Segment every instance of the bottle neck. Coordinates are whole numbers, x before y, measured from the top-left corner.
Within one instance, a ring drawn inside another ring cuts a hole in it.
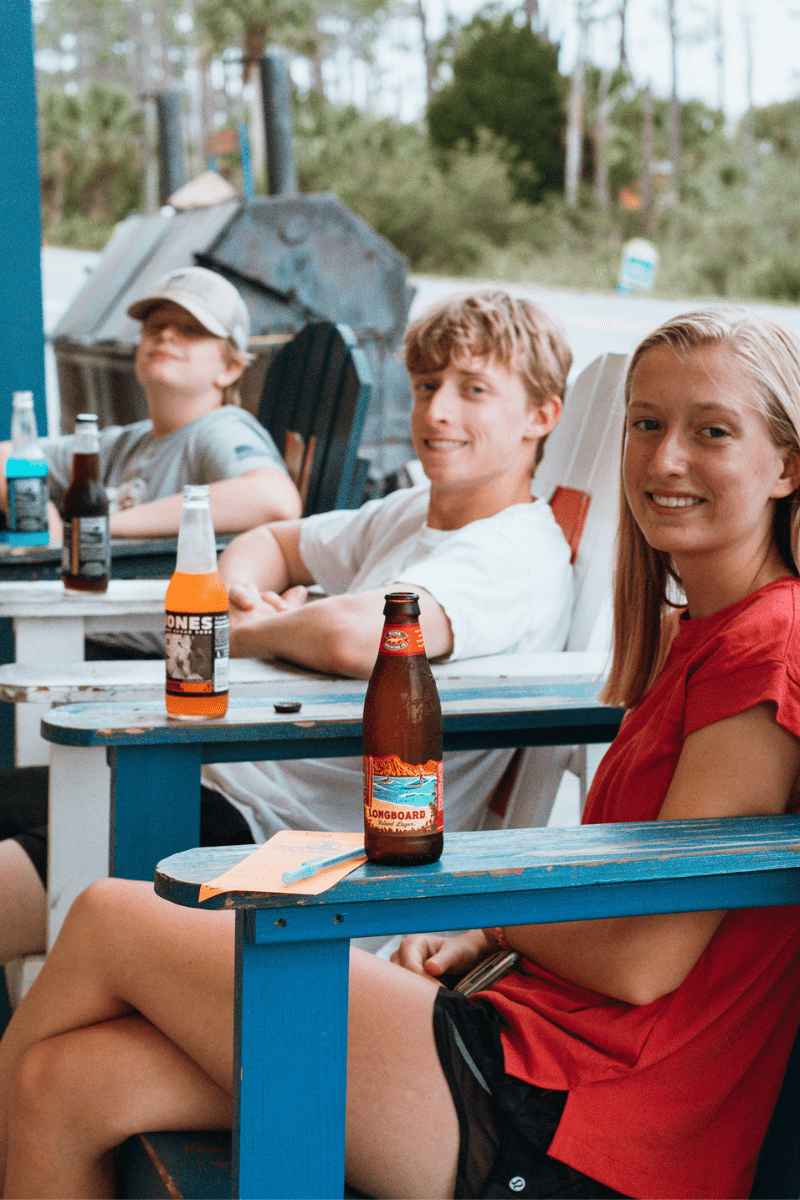
[[[396,620],[388,616],[384,625],[379,648],[379,656],[393,657],[425,656],[425,649],[420,625],[418,619],[401,618]]]
[[[15,408],[12,417],[11,439],[13,448],[12,453],[14,457],[20,458],[39,459],[43,457],[41,449],[38,444],[38,436],[34,414],[32,407]]]
[[[97,427],[94,423],[89,424],[81,422],[76,425],[73,450],[74,454],[98,454],[99,450],[99,439]]]
[[[181,573],[200,574],[215,572],[217,568],[216,541],[208,503],[184,503],[178,539],[176,571]]]

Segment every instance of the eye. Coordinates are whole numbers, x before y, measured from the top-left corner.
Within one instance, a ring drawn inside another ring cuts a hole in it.
[[[715,426],[708,426],[710,427],[705,427],[700,431],[702,436],[711,439],[722,439],[729,436],[729,431],[721,427]]]
[[[429,396],[435,392],[439,386],[437,381],[430,379],[418,379],[412,380],[412,389],[414,394],[423,397]]]
[[[644,432],[652,432],[657,431],[660,427],[659,422],[653,418],[641,418],[632,422],[632,428]]]

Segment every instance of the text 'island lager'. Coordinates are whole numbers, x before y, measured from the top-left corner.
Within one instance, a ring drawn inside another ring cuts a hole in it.
[[[425,651],[419,620],[418,595],[411,593],[391,593],[385,597],[385,620],[377,660],[368,685],[363,720],[365,850],[370,860],[391,865],[412,865],[433,862],[441,856],[443,841],[442,753],[442,717],[438,692]]]
[[[62,579],[67,589],[100,593],[107,591],[111,569],[108,498],[100,478],[99,465],[99,439],[96,414],[79,414],[76,419],[71,480],[62,503],[63,544],[62,549]]]
[[[228,706],[229,654],[229,624],[227,592],[217,568],[216,541],[211,517],[209,487],[186,485],[183,489],[183,508],[178,540],[176,569],[167,588],[165,606],[166,704],[168,715],[185,719],[210,719],[224,716]]]

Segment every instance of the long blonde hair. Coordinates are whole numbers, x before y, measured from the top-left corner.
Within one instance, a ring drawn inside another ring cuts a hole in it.
[[[736,307],[709,307],[668,320],[643,340],[633,355],[625,382],[625,406],[629,404],[633,374],[642,357],[654,347],[665,347],[684,357],[704,346],[725,346],[753,378],[753,401],[766,420],[768,431],[776,446],[800,449],[800,342],[791,332],[774,322]],[[681,582],[670,554],[651,547],[637,525],[621,487],[620,518],[615,576],[614,615],[614,650],[611,671],[602,695],[605,702],[632,707],[642,699],[661,669],[670,642],[667,615],[679,602]],[[786,564],[795,575],[800,574],[800,489],[776,501],[773,527],[776,544]]]

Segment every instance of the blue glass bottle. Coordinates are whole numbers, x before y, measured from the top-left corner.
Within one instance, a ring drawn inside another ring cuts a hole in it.
[[[13,546],[47,545],[49,541],[48,514],[49,489],[48,484],[48,467],[39,444],[31,392],[14,392],[13,397],[11,436],[13,449],[5,467],[8,495],[6,541]]]

